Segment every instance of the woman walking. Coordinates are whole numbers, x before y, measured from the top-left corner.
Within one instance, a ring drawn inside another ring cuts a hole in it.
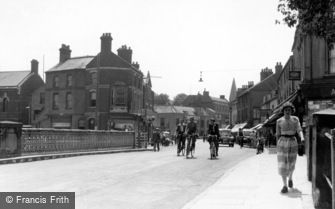
[[[291,115],[294,113],[295,109],[292,103],[288,102],[282,106],[282,112],[284,116],[278,119],[276,125],[277,149],[278,170],[280,175],[282,176],[283,186],[281,193],[288,193],[288,187],[293,188],[293,182],[292,178],[295,167],[298,149],[298,144],[295,135],[297,132],[303,142],[304,138],[298,117]]]

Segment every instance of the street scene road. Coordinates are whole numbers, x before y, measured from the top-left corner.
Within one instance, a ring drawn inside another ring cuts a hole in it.
[[[81,209],[88,208],[107,208],[128,209],[132,208],[151,209],[157,208],[166,209],[182,208],[188,202],[214,183],[228,171],[240,162],[255,155],[255,150],[248,148],[240,149],[239,145],[233,148],[220,146],[219,158],[215,160],[209,160],[209,154],[208,143],[198,140],[196,146],[195,158],[189,159],[176,155],[176,146],[162,147],[160,152],[139,152],[99,155],[84,156],[26,163],[4,165],[0,166],[0,191],[5,192],[76,192],[76,207]]]

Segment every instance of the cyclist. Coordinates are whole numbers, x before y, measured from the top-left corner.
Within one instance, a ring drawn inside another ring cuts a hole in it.
[[[188,123],[186,128],[186,132],[191,141],[191,151],[193,150],[194,152],[195,148],[196,138],[197,129],[197,125],[194,121],[194,117],[191,117],[189,123]],[[188,157],[187,155],[186,157]]]
[[[180,151],[184,149],[185,147],[185,135],[186,127],[186,123],[182,122],[184,123],[179,123],[177,126],[176,132],[177,144],[178,142],[177,147],[177,155],[179,156]]]
[[[216,150],[216,156],[218,156],[218,152],[219,146],[218,140],[220,136],[218,124],[214,122],[216,121],[215,120],[214,118],[210,119],[210,123],[209,123],[207,132],[209,145],[214,139],[214,142]]]

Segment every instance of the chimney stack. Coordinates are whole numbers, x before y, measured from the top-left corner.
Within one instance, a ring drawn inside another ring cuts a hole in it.
[[[253,85],[254,87],[254,82],[252,81],[248,81],[248,88],[252,87]]]
[[[260,77],[260,78],[261,83],[264,79],[273,74],[272,70],[266,67],[266,68],[261,70]]]
[[[32,61],[31,59],[31,73],[38,74],[38,64],[39,64],[37,60],[33,59]]]
[[[220,99],[224,99],[223,100],[225,99],[225,95],[220,95]]]
[[[209,97],[209,91],[204,90],[203,92],[203,96]]]
[[[121,48],[120,48],[116,51],[118,52],[118,56],[119,56],[125,60],[129,63],[131,64],[132,62],[132,50],[131,48],[126,46],[127,45],[122,45]]]
[[[111,43],[113,39],[112,38],[110,33],[103,33],[101,37],[100,36],[101,42],[101,54],[105,54],[111,52]]]
[[[138,62],[133,62],[132,64],[135,68],[139,70],[140,68],[140,66]]]
[[[282,66],[281,62],[277,62],[275,68],[275,74],[280,73],[283,67]]]
[[[68,45],[62,44],[61,48],[58,50],[60,51],[59,62],[62,63],[71,58],[71,53],[70,46]]]

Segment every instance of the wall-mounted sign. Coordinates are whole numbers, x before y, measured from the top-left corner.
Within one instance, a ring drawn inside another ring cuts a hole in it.
[[[301,72],[299,71],[289,71],[289,80],[301,80]]]

